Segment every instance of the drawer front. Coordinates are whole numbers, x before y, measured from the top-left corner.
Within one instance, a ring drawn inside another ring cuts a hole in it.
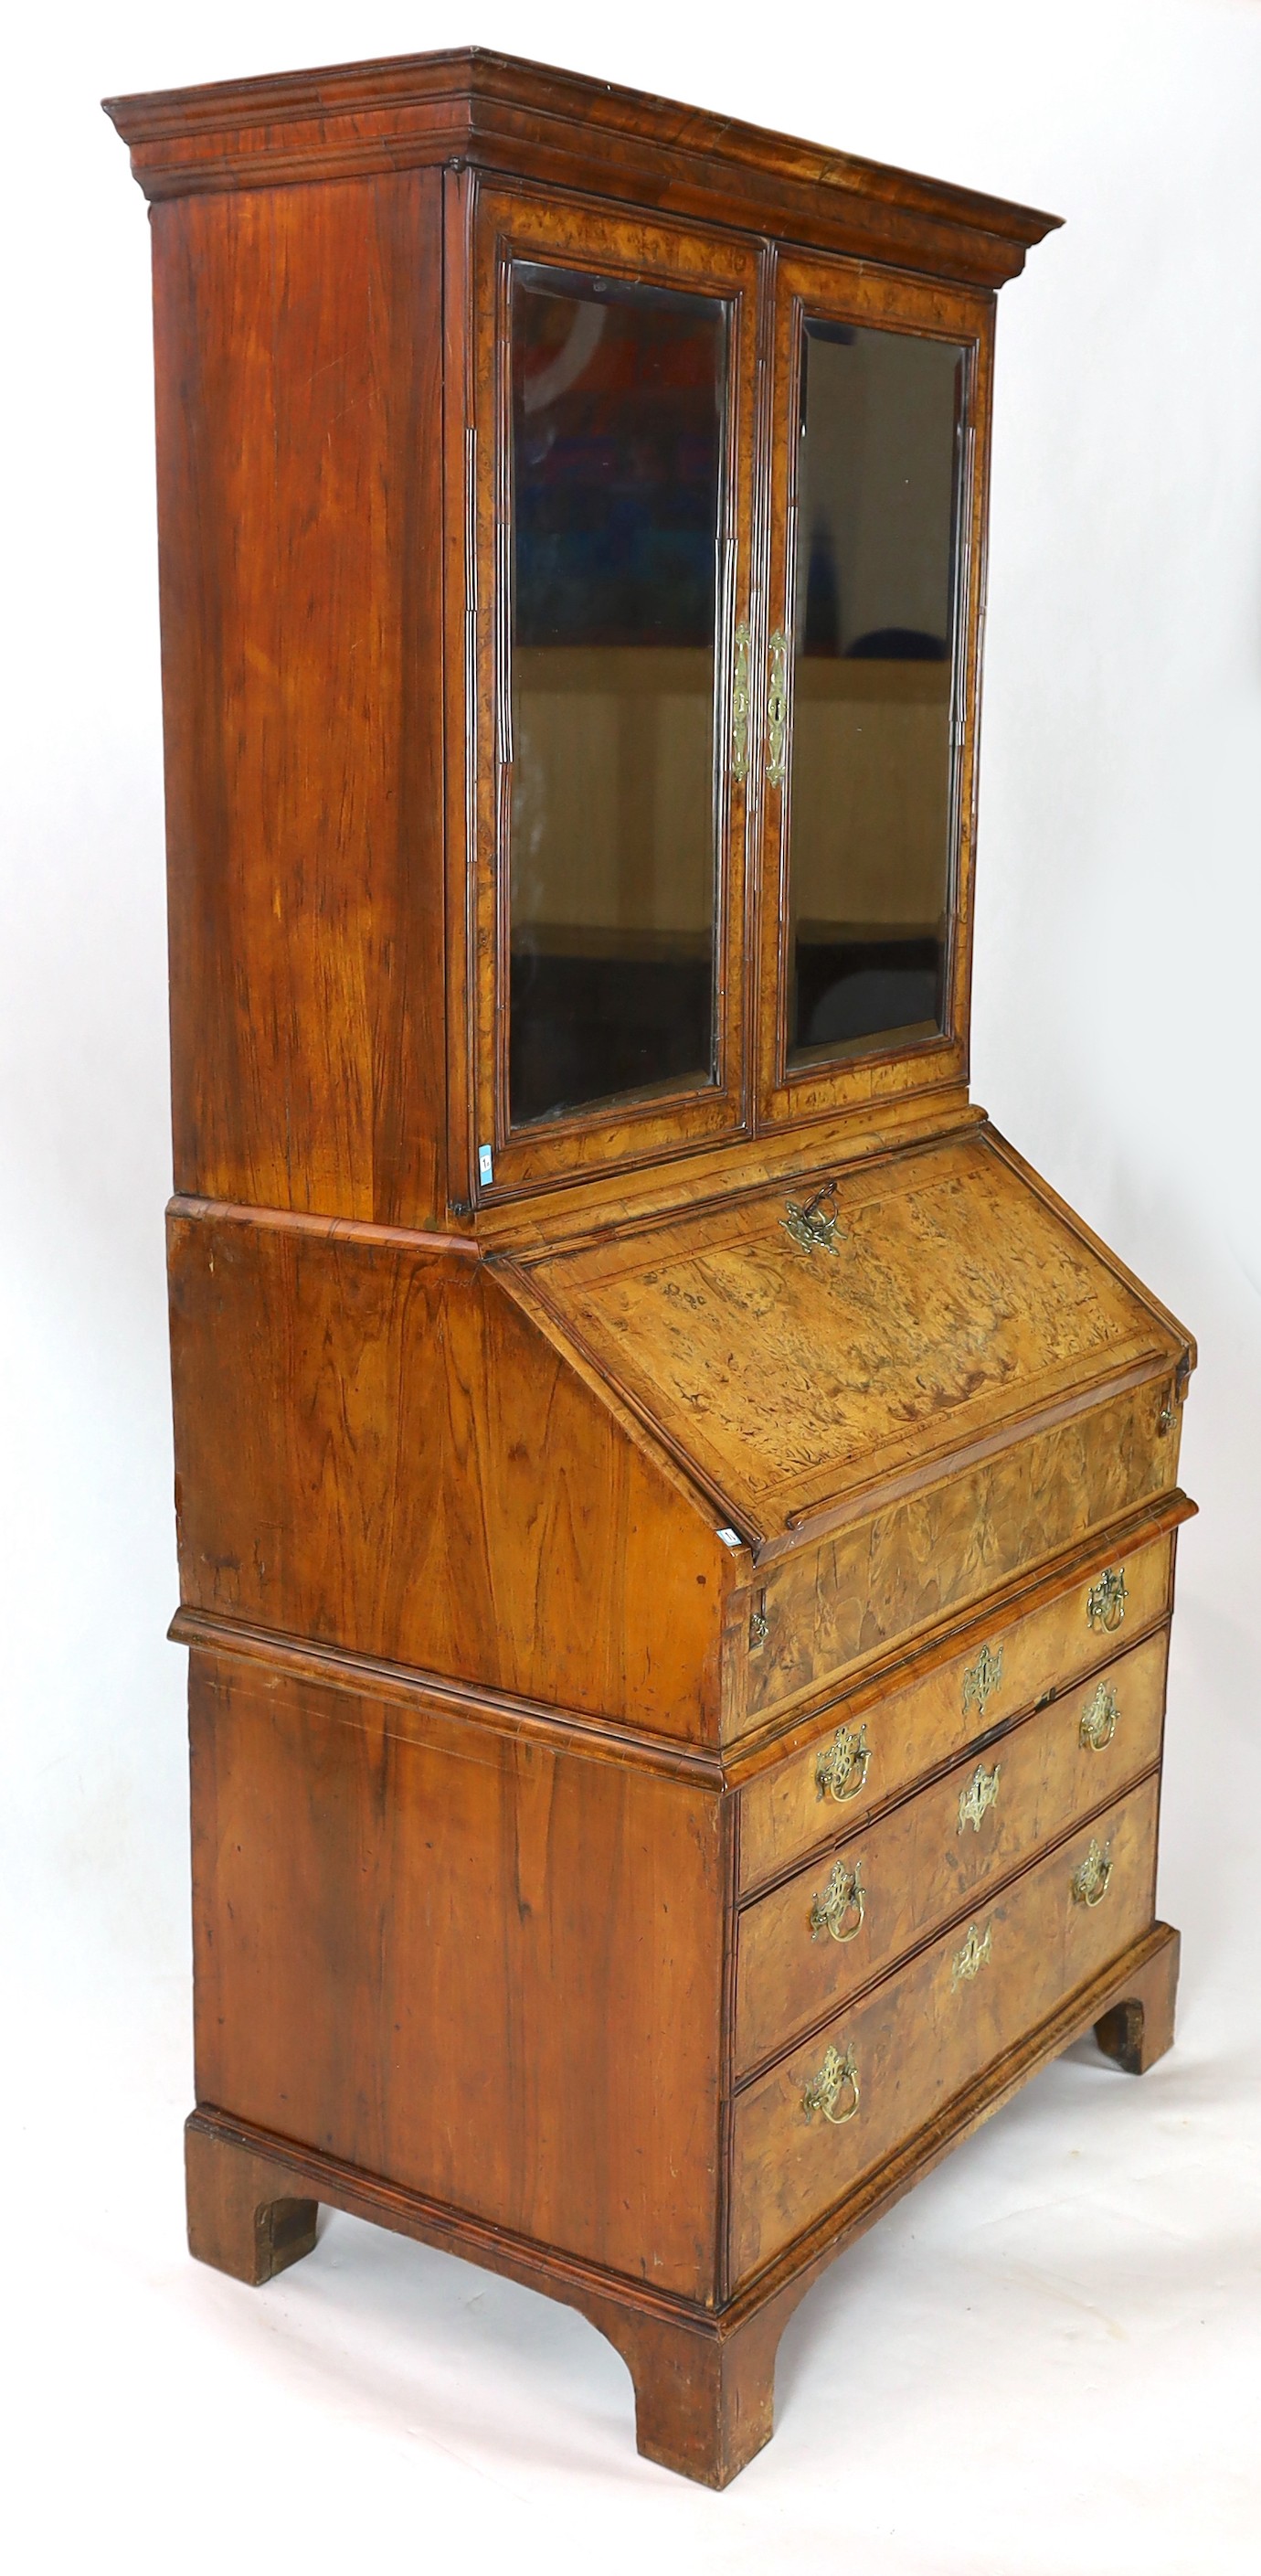
[[[736,2062],[741,2075],[779,2053],[798,2031],[815,2025],[1056,1835],[1119,1794],[1160,1759],[1168,1630],[1162,1630],[992,1744],[808,1865],[788,1882],[747,1906],[739,1917],[736,2004]]]
[[[861,1821],[866,1813],[995,1728],[1114,1656],[1130,1636],[1139,1635],[1164,1617],[1169,1607],[1173,1542],[1170,1534],[1095,1569],[1044,1605],[993,1631],[906,1686],[864,1708],[838,1704],[808,1747],[750,1781],[741,1793],[740,1889],[759,1885]]]
[[[1152,1923],[1158,1789],[1154,1778],[1135,1790],[905,1967],[736,2097],[734,2121],[732,2192],[732,2281],[745,2281],[821,2217],[984,2071],[1144,1933]]]
[[[765,1639],[748,1657],[748,1725],[827,1687],[843,1688],[846,1673],[985,1600],[997,1587],[1175,1487],[1179,1407],[1169,1407],[1169,1378],[1120,1397],[854,1524],[768,1568],[764,1592]]]

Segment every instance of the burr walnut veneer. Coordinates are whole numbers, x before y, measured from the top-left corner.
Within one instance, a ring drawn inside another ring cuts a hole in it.
[[[1188,1336],[971,1106],[967,1091],[977,707],[995,294],[1052,219],[689,110],[488,54],[459,52],[110,103],[153,211],[176,1176],[170,1262],[182,1602],[172,1632],[191,1648],[197,2101],[186,2139],[193,2251],[252,2283],[312,2249],[319,2202],[366,2215],[573,2302],[626,2356],[646,2454],[719,2486],[768,2438],[779,2330],[824,2263],[1081,2031],[1135,2072],[1170,2043],[1178,1941],[1154,1915],[1157,1812]]]

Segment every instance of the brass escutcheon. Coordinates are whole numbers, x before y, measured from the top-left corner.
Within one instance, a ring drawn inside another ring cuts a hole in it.
[[[960,1795],[958,1805],[958,1832],[963,1833],[969,1824],[978,1834],[984,1814],[996,1804],[999,1788],[1001,1765],[997,1763],[988,1771],[984,1764],[979,1764],[971,1779]]]
[[[741,622],[735,629],[732,689],[732,725],[731,774],[734,779],[741,782],[747,780],[749,767],[750,681],[750,628],[747,622]]]
[[[821,1752],[816,1763],[817,1796],[821,1799],[829,1797],[837,1803],[846,1803],[854,1799],[864,1788],[872,1756],[867,1743],[865,1725],[854,1728],[842,1724],[830,1744]]]
[[[766,1594],[764,1588],[759,1593],[750,1617],[749,1641],[751,1650],[756,1650],[764,1644],[769,1633],[769,1623],[765,1608]]]
[[[813,1900],[810,1916],[810,1927],[813,1938],[825,1932],[839,1944],[852,1940],[862,1928],[865,1911],[865,1892],[861,1879],[861,1859],[850,1870],[842,1860],[835,1863],[825,1893]],[[843,1928],[849,1915],[853,1917],[847,1928]]]
[[[838,1220],[835,1182],[828,1181],[804,1205],[790,1199],[786,1203],[787,1212],[781,1223],[799,1247],[809,1252],[821,1248],[835,1254],[837,1250]],[[820,1212],[829,1200],[833,1202],[830,1214]]]
[[[857,2115],[860,2105],[859,2081],[852,2047],[847,2049],[843,2057],[833,2045],[827,2051],[819,2071],[805,2086],[802,2096],[802,2109],[807,2122],[818,2110],[832,2125],[843,2125]],[[838,2113],[835,2105],[847,2090],[850,2097],[847,2107]]]
[[[952,1957],[950,1984],[952,1993],[956,1991],[960,1983],[974,1979],[983,1965],[989,1963],[992,1953],[992,1925],[987,1925],[983,1938],[974,1922],[969,1929],[963,1945]]]
[[[995,1651],[985,1644],[974,1664],[966,1670],[963,1677],[962,1714],[966,1717],[974,1707],[979,1715],[983,1715],[988,1698],[1001,1682],[1003,1667],[1003,1650],[1001,1646]]]
[[[1079,1739],[1083,1747],[1096,1751],[1104,1750],[1112,1741],[1120,1714],[1119,1703],[1115,1693],[1108,1685],[1101,1681],[1080,1720]]]
[[[1086,1613],[1090,1627],[1096,1631],[1115,1632],[1123,1622],[1128,1597],[1123,1566],[1115,1569],[1109,1568],[1090,1589],[1087,1596]]]
[[[1112,1871],[1111,1846],[1101,1847],[1097,1840],[1092,1838],[1085,1857],[1073,1874],[1070,1882],[1073,1901],[1091,1908],[1101,1902],[1107,1891]]]
[[[767,705],[767,785],[773,789],[783,789],[787,774],[788,638],[785,632],[778,630],[770,636]]]

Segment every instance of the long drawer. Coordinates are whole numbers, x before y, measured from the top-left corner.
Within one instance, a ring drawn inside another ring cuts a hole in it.
[[[1149,1928],[1153,1914],[1158,1785],[1152,1778],[1046,1857],[975,1914],[880,1983],[863,2000],[735,2096],[731,2220],[733,2282],[746,2280],[850,2193],[866,2174],[926,2125],[948,2102]]]
[[[767,1633],[747,1660],[747,1721],[752,1725],[830,1687],[840,1696],[851,1673],[877,1652],[905,1644],[983,1601],[998,1586],[1142,1506],[1173,1493],[1177,1471],[1179,1409],[1167,1378],[1137,1388],[947,1477],[940,1486],[897,1500],[768,1566],[760,1605]]]
[[[936,1663],[918,1679],[867,1706],[836,1705],[807,1747],[754,1777],[740,1793],[740,1884],[742,1892],[778,1876],[905,1788],[1038,1702],[1090,1673],[1167,1614],[1170,1604],[1173,1538],[1166,1536],[1098,1567],[1034,1610],[982,1633],[964,1650]]]
[[[1046,1843],[1150,1770],[1160,1758],[1168,1630],[1161,1630],[1041,1712],[1019,1723],[974,1761],[972,1756],[799,1871],[792,1879],[745,1907],[739,1919],[736,2000],[736,2061],[741,2075],[779,2053],[798,2031],[810,2028]]]

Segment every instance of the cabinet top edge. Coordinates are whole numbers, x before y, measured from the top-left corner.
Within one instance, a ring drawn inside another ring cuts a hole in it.
[[[510,167],[514,112],[529,115],[520,137],[538,136],[541,118],[552,151],[589,167],[601,154],[592,127],[686,166],[712,189],[723,179],[738,193],[741,178],[857,199],[985,235],[1008,250],[1003,269],[1014,274],[1025,252],[1062,221],[1060,217],[636,90],[472,46],[112,98],[101,103],[132,152],[134,173],[150,197],[266,183],[267,165],[276,164],[276,178],[347,175],[347,142],[353,137],[355,166],[367,169],[375,142],[385,169],[425,156],[426,139],[443,159],[498,144],[503,167]]]

